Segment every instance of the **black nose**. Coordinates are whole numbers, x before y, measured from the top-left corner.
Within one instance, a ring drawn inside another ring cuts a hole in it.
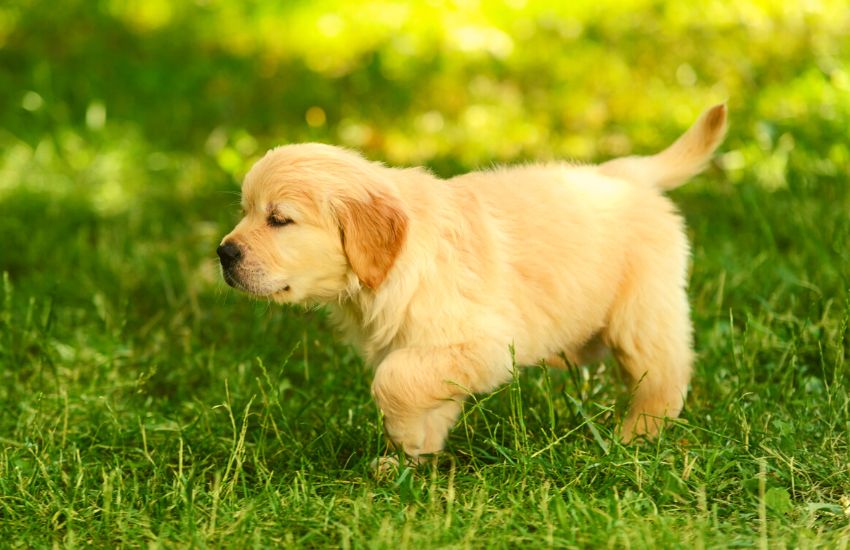
[[[242,253],[239,246],[230,241],[228,241],[217,247],[217,253],[220,259],[221,264],[224,269],[228,269],[234,266],[242,258]]]

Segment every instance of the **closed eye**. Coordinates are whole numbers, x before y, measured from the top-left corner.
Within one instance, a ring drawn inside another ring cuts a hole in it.
[[[267,219],[267,224],[272,227],[281,227],[295,223],[292,219],[275,214],[270,214]]]

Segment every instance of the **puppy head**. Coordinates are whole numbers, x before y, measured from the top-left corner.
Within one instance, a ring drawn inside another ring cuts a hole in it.
[[[280,147],[270,151],[254,165],[246,176],[242,188],[243,218],[223,240],[218,249],[224,278],[229,285],[259,297],[266,297],[282,303],[319,303],[337,300],[342,295],[354,293],[362,284],[375,291],[387,276],[404,244],[407,232],[408,218],[386,169],[349,151],[321,144],[302,144]]]

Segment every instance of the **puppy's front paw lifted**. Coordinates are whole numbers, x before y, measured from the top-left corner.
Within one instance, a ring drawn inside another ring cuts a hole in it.
[[[397,455],[386,455],[372,460],[370,464],[370,468],[375,479],[379,481],[388,481],[398,479],[401,475],[404,469],[416,469],[421,465],[429,463],[433,466],[437,464],[437,456],[433,455],[416,457],[405,456],[401,461]]]
[[[401,468],[401,464],[396,456],[383,456],[373,459],[370,464],[370,468],[373,476],[376,480],[383,481],[394,479],[397,477]]]

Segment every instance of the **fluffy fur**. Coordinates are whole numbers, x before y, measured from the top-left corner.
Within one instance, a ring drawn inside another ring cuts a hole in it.
[[[283,303],[327,304],[340,328],[376,368],[371,392],[384,415],[387,436],[413,458],[442,450],[448,431],[457,420],[463,399],[471,393],[488,392],[511,378],[513,345],[517,364],[528,365],[564,354],[576,363],[601,344],[611,349],[634,383],[632,404],[620,430],[624,440],[656,434],[664,417],[675,417],[681,412],[691,376],[692,339],[685,285],[689,249],[681,219],[671,201],[661,194],[701,171],[724,136],[727,110],[720,104],[707,111],[679,140],[656,156],[620,158],[594,167],[559,163],[494,169],[441,180],[422,169],[391,169],[348,150],[321,144],[288,145],[271,150],[245,176],[242,199],[245,216],[219,247],[227,282],[245,291]]]

